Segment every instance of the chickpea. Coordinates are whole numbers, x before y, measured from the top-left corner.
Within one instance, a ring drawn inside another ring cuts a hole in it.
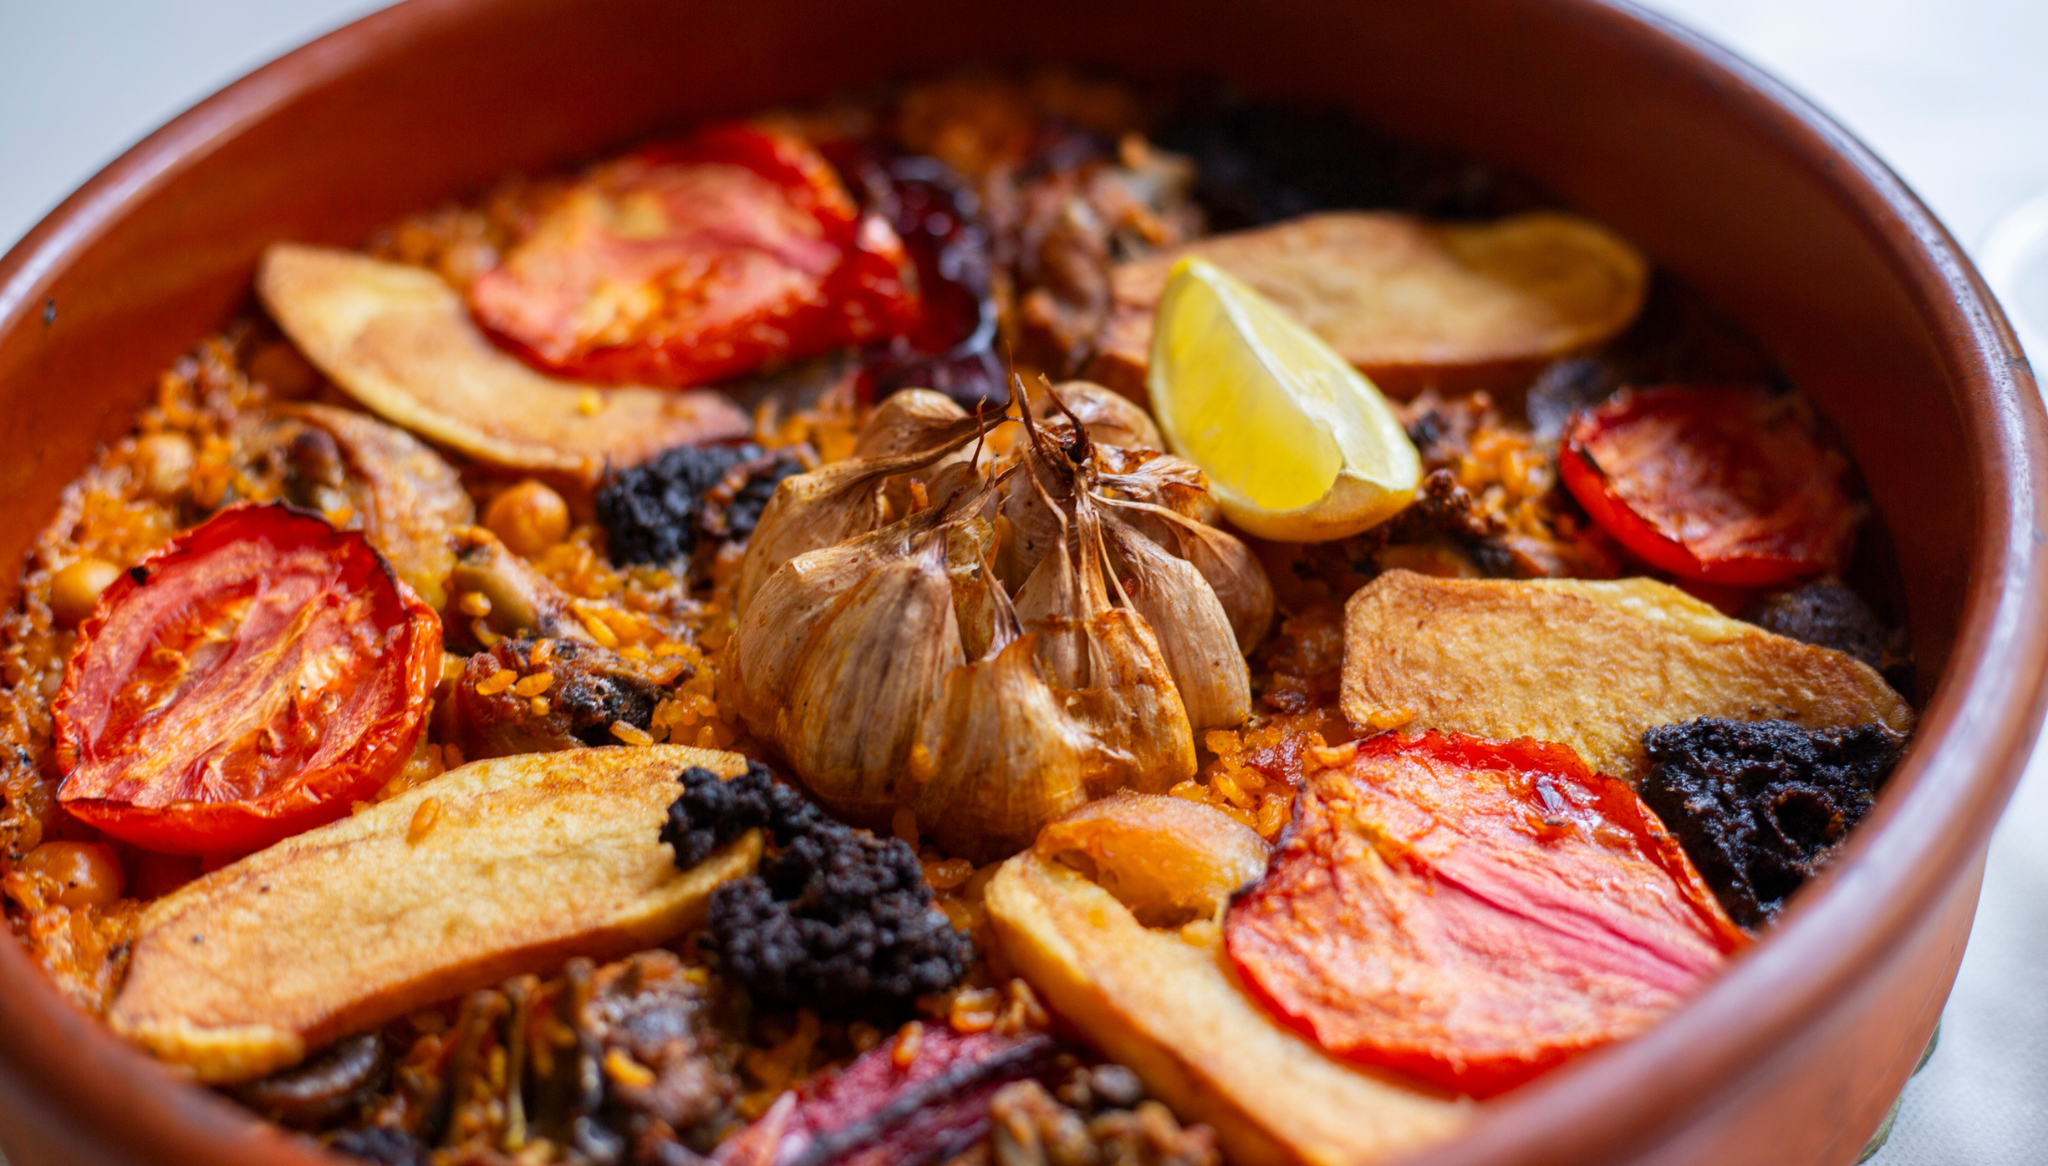
[[[49,841],[39,845],[20,860],[19,869],[54,880],[61,889],[53,901],[67,908],[106,907],[121,898],[125,888],[121,862],[111,846],[94,842]]]
[[[52,580],[49,602],[53,615],[60,626],[70,628],[78,626],[93,610],[102,593],[121,573],[121,567],[102,559],[86,557],[75,561],[58,572]]]
[[[146,492],[157,499],[166,501],[174,499],[184,491],[196,460],[196,454],[192,441],[177,433],[160,433],[143,437],[136,443],[135,460]]]
[[[524,557],[532,558],[561,542],[568,533],[570,518],[566,503],[559,493],[537,480],[527,479],[498,495],[485,510],[484,523],[510,550]]]

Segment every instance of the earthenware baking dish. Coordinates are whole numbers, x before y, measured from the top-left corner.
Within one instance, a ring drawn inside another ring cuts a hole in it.
[[[1652,16],[1590,0],[1264,0],[1005,3],[609,0],[416,0],[363,20],[265,67],[174,121],[88,182],[0,263],[0,577],[12,582],[20,555],[94,444],[120,435],[158,369],[244,302],[258,252],[274,239],[352,244],[375,225],[508,171],[569,161],[660,127],[971,60],[1061,60],[1144,76],[1216,75],[1263,96],[1345,104],[1398,134],[1454,146],[1524,172],[1625,234],[1748,326],[1842,429],[1896,543],[1924,713],[1915,749],[1847,855],[1762,946],[1667,1024],[1493,1104],[1463,1139],[1425,1154],[1429,1163],[1835,1164],[1853,1162],[1913,1068],[1940,1014],[1970,929],[1989,832],[2032,746],[2048,689],[2048,578],[2043,493],[2048,421],[2004,318],[1954,242],[1894,175],[1824,115],[1738,59]],[[59,1001],[10,938],[0,942],[0,1143],[18,1166],[144,1161],[215,1166],[316,1161],[316,1153],[168,1073]]]

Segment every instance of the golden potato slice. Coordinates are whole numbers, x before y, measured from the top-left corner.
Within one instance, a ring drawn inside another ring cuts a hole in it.
[[[1623,331],[1641,309],[1648,284],[1648,262],[1624,240],[1592,222],[1566,214],[1539,210],[1484,224],[1438,224],[1394,212],[1342,212],[1316,214],[1258,229],[1215,236],[1174,251],[1119,265],[1112,274],[1112,312],[1087,375],[1142,400],[1155,312],[1174,264],[1183,255],[1200,255],[1267,296],[1391,394],[1408,396],[1432,384],[1447,388],[1491,387],[1533,372],[1544,361],[1593,348]]]
[[[1138,1072],[1148,1088],[1186,1118],[1211,1124],[1229,1160],[1239,1166],[1361,1166],[1449,1137],[1466,1125],[1475,1108],[1387,1074],[1340,1062],[1271,1018],[1237,983],[1213,918],[1168,930],[1148,928],[1109,890],[1057,858],[1077,840],[1061,834],[1004,863],[988,886],[985,902],[1003,953],[1051,1008],[1111,1057]],[[1193,828],[1177,814],[1129,812],[1111,847],[1089,847],[1098,878],[1119,853],[1155,867],[1217,865],[1200,852],[1173,858],[1165,853],[1213,844],[1225,826],[1250,834],[1216,811],[1184,803],[1221,821],[1212,828]],[[1090,819],[1075,819],[1076,826],[1105,842],[1100,802]],[[1130,798],[1120,805],[1136,812],[1169,798]]]
[[[1872,668],[1842,653],[1784,638],[1726,616],[1682,591],[1650,579],[1506,581],[1443,579],[1397,570],[1386,573],[1353,595],[1346,606],[1342,706],[1347,717],[1361,725],[1457,731],[1503,740],[1524,736],[1570,745],[1593,769],[1635,782],[1647,766],[1640,736],[1651,727],[1706,717],[1740,720],[1785,719],[1811,728],[1878,722],[1903,735],[1911,731],[1914,713]]]
[[[544,375],[493,345],[471,317],[460,295],[432,272],[343,251],[281,242],[267,249],[257,275],[257,290],[264,305],[301,352],[352,397],[392,422],[488,463],[595,482],[608,466],[631,464],[671,446],[740,437],[752,431],[749,419],[733,402],[715,391],[593,387]]]
[[[376,1027],[419,1006],[580,955],[606,959],[666,941],[702,921],[715,886],[751,871],[762,850],[759,835],[749,833],[687,872],[675,869],[672,848],[657,838],[684,768],[700,765],[730,777],[746,765],[738,755],[666,745],[532,754],[472,763],[346,819],[299,835],[203,877],[148,906],[142,917],[125,981],[108,1014],[114,1030],[209,1083],[237,1082],[262,1076],[343,1035]]]

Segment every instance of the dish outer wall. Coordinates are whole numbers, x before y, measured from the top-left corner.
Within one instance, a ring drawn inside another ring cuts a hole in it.
[[[1850,1163],[1901,1088],[1938,1019],[1969,932],[1989,833],[2028,755],[2041,718],[2048,651],[2041,470],[2048,426],[2016,340],[1961,250],[1901,183],[1838,126],[1747,64],[1655,16],[1590,0],[1301,0],[998,4],[623,0],[416,0],[361,21],[269,65],[167,125],[86,184],[0,262],[0,557],[9,589],[21,555],[95,445],[121,436],[162,368],[247,300],[255,258],[274,239],[353,244],[375,226],[511,171],[563,164],[670,124],[808,98],[965,59],[1050,59],[1099,64],[1142,77],[1216,73],[1273,98],[1344,102],[1402,134],[1455,146],[1531,175],[1627,235],[1753,330],[1844,432],[1896,541],[1924,689],[1917,747],[1820,892],[1804,897],[1773,936],[1667,1024],[1494,1103],[1463,1139],[1419,1155],[1437,1165]],[[59,1001],[14,942],[0,942],[0,1139],[18,1166],[149,1161],[204,1166],[330,1161],[172,1075]]]

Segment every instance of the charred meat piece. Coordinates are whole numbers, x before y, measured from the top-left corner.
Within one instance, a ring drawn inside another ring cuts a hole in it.
[[[1313,111],[1253,102],[1190,110],[1162,128],[1160,143],[1193,159],[1199,178],[1194,192],[1217,230],[1231,230],[1271,223],[1319,211],[1352,208],[1401,209],[1435,217],[1487,218],[1541,204],[1535,188],[1450,151],[1429,149],[1390,140],[1340,110]]]
[[[619,1054],[649,1071],[647,1075],[613,1073],[609,1086],[611,1104],[633,1116],[652,1119],[683,1132],[720,1114],[739,1089],[730,1067],[712,1055],[720,1041],[707,1022],[711,1003],[706,989],[693,981],[679,958],[665,950],[653,950],[598,970],[592,981],[590,998],[575,1027],[592,1035],[610,1058]]]
[[[655,708],[683,667],[674,658],[639,662],[593,644],[562,640],[504,640],[470,658],[444,710],[443,734],[470,760],[620,743],[611,726],[620,722],[641,730],[649,729]],[[511,681],[498,679],[505,671],[514,674]],[[533,678],[543,675],[552,677],[543,684]]]
[[[1608,361],[1594,357],[1575,357],[1557,361],[1546,367],[1529,387],[1524,409],[1534,435],[1542,440],[1554,442],[1561,436],[1573,413],[1600,405],[1623,386],[1619,371]]]
[[[418,1138],[403,1129],[381,1125],[342,1129],[327,1142],[327,1148],[332,1152],[383,1166],[426,1166],[429,1160],[428,1149]]]
[[[1856,593],[1831,576],[1764,597],[1742,613],[1744,619],[1777,634],[1846,653],[1882,671],[1900,662],[1901,653],[1894,650],[1892,634],[1884,627],[1872,609]]]
[[[919,995],[939,991],[958,980],[972,956],[972,944],[938,912],[915,852],[899,839],[881,839],[833,820],[756,762],[727,782],[705,769],[685,770],[682,795],[672,804],[662,838],[673,845],[679,865],[753,828],[765,826],[777,848],[758,874],[722,888],[711,904],[710,931],[727,973],[762,1001],[810,1007],[821,1012],[898,1013]]]
[[[488,601],[488,614],[471,621],[471,635],[480,642],[494,642],[497,636],[556,637],[590,643],[590,636],[570,604],[568,595],[483,528],[473,526],[464,536],[468,544],[459,552],[449,577],[451,596],[473,591]]]
[[[723,1166],[924,1166],[970,1148],[990,1129],[990,1101],[1005,1084],[1046,1072],[1058,1051],[1055,1041],[1044,1033],[1026,1030],[1012,1035],[997,1029],[962,1036],[945,1027],[910,1026],[837,1073],[823,1072],[781,1098],[758,1121],[720,1147],[715,1159]]]
[[[1186,159],[1128,139],[1115,160],[1093,159],[1076,167],[1052,169],[1024,186],[1016,197],[1016,227],[1003,248],[1014,255],[1024,356],[1069,377],[1080,372],[1113,309],[1112,265],[1179,246],[1200,233],[1201,217],[1189,198],[1194,174]]]
[[[323,1128],[347,1114],[381,1086],[390,1064],[381,1034],[366,1033],[338,1043],[314,1060],[236,1088],[235,1097],[270,1120],[296,1128],[313,1129]]]
[[[1832,851],[1867,812],[1902,752],[1902,739],[1879,723],[1810,730],[1788,721],[1743,722],[1704,718],[1649,730],[1642,738],[1651,766],[1638,792],[1673,832],[1730,915],[1747,928],[1757,928],[1773,919],[1791,894],[1826,864]]]
[[[476,522],[475,509],[455,470],[434,450],[402,430],[355,411],[321,404],[282,405],[250,442],[259,475],[276,477],[286,500],[321,512],[338,525],[360,529],[398,574],[437,610],[446,605],[448,576],[455,559],[452,535]]]
[[[1545,570],[1504,541],[1505,524],[1457,481],[1456,475],[1448,468],[1437,468],[1424,475],[1413,503],[1388,522],[1362,536],[1358,545],[1369,557],[1368,566],[1384,571],[1401,565],[1413,569],[1418,561],[1432,562],[1462,575],[1492,578],[1517,578],[1543,575]],[[1441,424],[1441,414],[1431,410],[1410,431]]]
[[[1425,475],[1416,493],[1415,501],[1394,519],[1389,537],[1396,541],[1408,541],[1436,535],[1447,535],[1466,540],[1482,540],[1499,534],[1504,526],[1499,519],[1486,511],[1468,491],[1458,484],[1455,473],[1439,467]]]
[[[664,564],[688,560],[702,539],[745,538],[752,530],[780,480],[803,471],[795,457],[749,444],[734,446],[684,446],[668,450],[643,463],[615,472],[596,494],[597,519],[609,530],[608,553],[614,562]]]
[[[1129,1100],[1119,1103],[1095,1096],[1092,1088],[1077,1099],[1070,1084],[1062,1088],[1058,1099],[1035,1080],[1020,1081],[1003,1087],[990,1102],[992,1158],[1003,1166],[1219,1166],[1221,1160],[1212,1131],[1201,1125],[1183,1127],[1168,1108],[1156,1101],[1144,1101],[1134,1074],[1118,1066],[1101,1066],[1092,1074],[1081,1070],[1076,1077],[1124,1076],[1133,1090]],[[1089,1100],[1118,1106],[1087,1115]],[[1070,1099],[1083,1101],[1078,1107],[1063,1103]]]

